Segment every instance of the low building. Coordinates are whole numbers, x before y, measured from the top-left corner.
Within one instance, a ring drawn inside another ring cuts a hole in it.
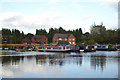
[[[34,43],[47,44],[48,44],[48,38],[44,35],[36,35],[32,37],[31,41]]]
[[[59,43],[57,42],[61,40],[62,41],[68,41],[71,45],[75,45],[76,43],[76,38],[72,35],[74,34],[54,34],[53,41],[53,43]]]

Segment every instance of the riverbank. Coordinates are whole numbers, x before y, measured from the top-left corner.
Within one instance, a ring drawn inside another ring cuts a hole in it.
[[[58,52],[56,51],[60,52],[64,52],[66,51],[73,52],[93,52],[97,50],[98,51],[120,51],[120,45],[77,45],[73,46],[69,45],[58,45],[44,44],[2,44],[0,48],[0,50],[13,50],[22,52],[29,51],[37,51],[48,52],[46,51],[51,52]]]

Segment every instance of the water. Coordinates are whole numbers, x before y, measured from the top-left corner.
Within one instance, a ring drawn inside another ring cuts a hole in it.
[[[36,51],[28,52],[23,52],[7,51],[3,50],[5,51],[0,51],[0,74],[1,78],[118,78],[118,60],[120,52],[116,51],[106,52],[108,51],[99,51],[91,53],[81,53],[83,54],[77,53],[61,53],[43,52],[34,52]]]

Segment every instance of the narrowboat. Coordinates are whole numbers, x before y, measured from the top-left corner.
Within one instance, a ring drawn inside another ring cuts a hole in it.
[[[38,51],[43,52],[69,52],[70,50],[71,49],[65,46],[39,46],[38,49]]]
[[[115,47],[117,47],[117,51],[120,51],[120,44]]]
[[[88,45],[84,47],[84,52],[95,52],[96,50],[97,49],[93,46]]]
[[[26,50],[25,46],[17,46],[15,50],[17,52],[25,52]]]
[[[101,51],[116,51],[117,49],[115,46],[111,45],[98,45],[97,47],[96,45],[96,50]]]

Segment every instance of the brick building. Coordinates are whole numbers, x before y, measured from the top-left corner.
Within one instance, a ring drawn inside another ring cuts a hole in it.
[[[75,45],[76,43],[76,38],[72,35],[74,34],[54,34],[53,41],[53,43],[58,43],[59,40],[64,41],[68,41],[71,45]]]
[[[36,35],[32,37],[31,41],[35,43],[46,44],[48,44],[48,38],[44,35]]]

